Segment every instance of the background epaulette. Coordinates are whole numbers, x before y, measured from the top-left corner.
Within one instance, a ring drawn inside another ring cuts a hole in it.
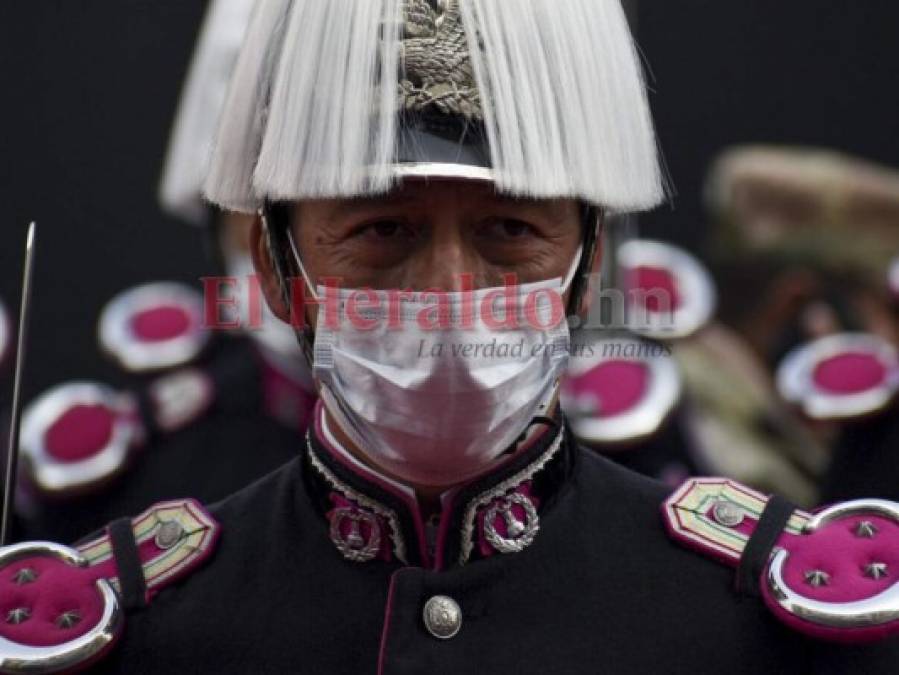
[[[99,383],[85,381],[65,383],[51,388],[28,405],[23,413],[20,447],[29,488],[39,496],[58,498],[88,494],[101,490],[128,467],[133,457],[154,434],[173,432],[186,426],[206,413],[215,401],[215,387],[210,376],[199,368],[189,367],[161,375],[138,390],[120,391]]]
[[[102,311],[98,323],[98,336],[101,349],[128,373],[158,372],[186,365],[196,360],[208,346],[212,334],[204,325],[204,303],[202,294],[189,286],[172,282],[153,282],[123,291],[110,300]]]
[[[899,392],[899,352],[890,342],[876,335],[861,333],[845,333],[830,335],[796,347],[782,359],[777,371],[777,384],[779,392],[784,399],[799,408],[806,417],[819,421],[852,420],[882,413],[894,403]]]

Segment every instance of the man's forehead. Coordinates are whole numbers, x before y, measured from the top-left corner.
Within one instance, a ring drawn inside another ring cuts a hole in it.
[[[384,194],[335,199],[302,201],[297,203],[297,208],[301,209],[305,206],[310,206],[333,217],[388,208],[408,208],[427,207],[429,203],[442,202],[446,200],[463,200],[456,203],[467,208],[500,208],[511,211],[535,212],[554,220],[563,220],[570,217],[576,210],[576,201],[563,199],[540,199],[510,195],[498,192],[492,184],[457,181],[409,181]]]

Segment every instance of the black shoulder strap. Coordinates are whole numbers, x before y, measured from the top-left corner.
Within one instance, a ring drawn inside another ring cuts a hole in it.
[[[120,593],[123,606],[126,611],[146,607],[146,584],[143,569],[133,531],[131,518],[121,518],[112,522],[108,527],[108,532],[117,568]]]
[[[735,585],[737,593],[741,595],[756,596],[760,595],[759,581],[763,570],[769,559],[772,550],[785,528],[796,507],[792,502],[773,494],[768,501],[754,531],[747,542],[736,573]]]

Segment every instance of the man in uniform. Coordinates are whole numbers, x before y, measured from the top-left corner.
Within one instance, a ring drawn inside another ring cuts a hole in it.
[[[210,198],[227,209],[263,210],[253,229],[254,257],[270,307],[282,320],[294,319],[322,395],[302,458],[207,511],[191,499],[160,504],[131,521],[118,521],[74,549],[38,543],[0,549],[0,602],[8,620],[0,626],[0,664],[5,670],[94,666],[100,672],[506,673],[892,672],[897,662],[894,643],[839,648],[826,642],[882,639],[897,630],[892,565],[899,564],[899,506],[872,502],[810,515],[723,479],[690,480],[669,497],[665,487],[577,448],[556,408],[558,381],[569,349],[565,311],[580,311],[583,274],[599,263],[596,236],[603,211],[648,208],[664,194],[638,60],[618,2],[569,0],[485,1],[274,0],[259,4],[233,81],[207,189]]]

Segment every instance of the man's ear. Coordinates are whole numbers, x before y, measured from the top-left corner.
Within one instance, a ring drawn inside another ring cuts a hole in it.
[[[257,215],[252,224],[250,234],[250,249],[253,263],[263,293],[270,309],[275,316],[286,323],[290,323],[290,311],[285,303],[279,278],[273,261],[271,257],[267,239],[268,235],[263,227],[261,215]]]

